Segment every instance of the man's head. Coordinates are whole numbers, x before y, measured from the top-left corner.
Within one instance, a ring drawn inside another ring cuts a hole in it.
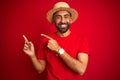
[[[57,11],[53,16],[53,23],[54,23],[56,27],[59,32],[64,33],[69,29],[71,22],[71,14],[69,12],[65,11]]]
[[[76,10],[71,8],[70,7],[67,3],[63,2],[59,2],[55,4],[53,8],[53,10],[52,8],[49,12],[48,10],[47,16],[47,20],[52,23],[54,23],[57,28],[59,32],[63,33],[67,31],[69,28],[71,23],[75,21],[78,17],[78,14]]]

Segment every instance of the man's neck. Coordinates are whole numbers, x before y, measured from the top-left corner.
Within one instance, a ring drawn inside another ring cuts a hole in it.
[[[61,37],[67,37],[71,32],[69,29],[67,32],[63,33],[57,32],[57,35]]]

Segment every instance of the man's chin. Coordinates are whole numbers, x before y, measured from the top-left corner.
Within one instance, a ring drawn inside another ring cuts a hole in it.
[[[65,33],[69,30],[59,30],[60,33]]]
[[[61,33],[66,33],[68,31],[69,27],[70,26],[56,26],[58,31]]]

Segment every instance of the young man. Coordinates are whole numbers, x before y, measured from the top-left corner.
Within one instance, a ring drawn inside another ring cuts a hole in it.
[[[40,35],[44,37],[43,38],[40,45],[38,52],[37,57],[36,57],[34,49],[34,46],[32,42],[28,41],[26,37],[23,35],[25,42],[23,50],[26,54],[30,56],[31,59],[36,70],[40,73],[42,73],[45,69],[47,73],[47,75],[46,80],[80,80],[80,76],[83,75],[86,69],[88,62],[88,47],[86,39],[83,38],[70,31],[70,24],[74,22],[77,19],[78,15],[77,11],[74,9],[70,8],[68,4],[64,2],[59,2],[54,5],[54,7],[49,12],[48,10],[47,17],[48,21],[52,23],[56,26],[57,32],[54,33],[49,35],[42,34]]]

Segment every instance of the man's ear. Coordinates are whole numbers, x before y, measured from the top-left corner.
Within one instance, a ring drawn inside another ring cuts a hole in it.
[[[70,17],[70,23],[73,23],[72,19]]]
[[[54,24],[54,19],[52,17],[52,22],[50,23]]]

